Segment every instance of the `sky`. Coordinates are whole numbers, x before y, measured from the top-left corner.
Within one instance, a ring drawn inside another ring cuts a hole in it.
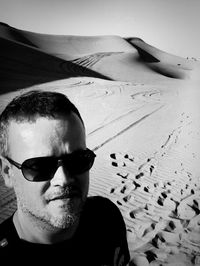
[[[56,34],[89,36],[100,35],[118,35],[122,37],[139,37],[149,44],[166,52],[183,57],[194,57],[200,60],[200,0],[0,0],[0,21],[20,29],[41,33]]]

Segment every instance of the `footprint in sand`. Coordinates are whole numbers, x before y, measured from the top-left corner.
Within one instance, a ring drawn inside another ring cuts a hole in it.
[[[131,174],[125,171],[121,171],[117,173],[115,173],[112,175],[113,179],[114,179],[122,184],[124,184],[128,182],[126,181],[131,181],[132,179],[130,175]]]
[[[128,202],[133,202],[134,201],[134,197],[132,195],[128,195],[123,198],[123,199],[125,203]]]
[[[144,216],[145,212],[145,211],[144,207],[138,207],[138,208],[133,210],[129,212],[129,216],[134,219],[140,218]]]
[[[169,232],[173,232],[176,228],[176,226],[174,222],[175,221],[169,220],[168,223],[164,229],[164,231]]]
[[[138,171],[144,170],[143,171],[143,175],[145,171],[145,175],[146,174],[150,176],[151,176],[156,168],[157,162],[157,160],[154,157],[150,158],[149,158],[143,163],[138,167]]]
[[[110,188],[110,194],[114,194],[113,193],[120,196],[120,197],[124,195],[129,195],[132,191],[136,189],[136,185],[131,181],[133,180],[128,180],[124,181],[124,180],[120,183],[123,185],[120,185],[120,184],[114,187]],[[127,199],[128,201],[128,198]]]
[[[129,174],[128,172],[124,172],[122,171],[116,174],[116,175],[124,179],[128,179],[126,178],[130,175]]]
[[[165,242],[166,242],[161,233],[157,233],[154,238],[153,238],[151,242],[154,247],[159,248],[164,248],[165,244]]]
[[[132,162],[136,161],[134,160],[136,159],[132,156],[134,155],[126,154],[125,153],[124,158]]]
[[[144,173],[142,172],[138,174],[136,174],[135,179],[139,179],[144,176]]]
[[[157,202],[160,206],[163,206],[164,200],[164,198],[160,196],[159,195]]]
[[[129,163],[133,163],[134,161],[134,156],[128,153],[116,152],[117,153],[112,153],[110,154],[110,158],[114,160],[113,162],[112,160],[112,165],[116,167],[121,166],[126,166],[128,162]]]
[[[134,184],[136,190],[138,188],[141,187],[141,184],[140,184],[135,181],[133,181],[133,186]]]
[[[113,161],[112,164],[112,166],[116,167],[120,167],[120,166],[124,167],[127,165],[123,162],[117,162]]]
[[[152,165],[150,167],[150,175],[151,175],[155,167]]]
[[[144,229],[143,234],[142,232],[142,237],[146,237],[146,238],[150,236],[151,238],[152,232],[154,232],[155,231],[156,223],[152,222],[154,223],[152,223]]]
[[[127,186],[125,184],[120,191],[123,195],[127,189]]]
[[[189,220],[196,216],[200,214],[200,210],[199,205],[197,199],[198,195],[195,195],[193,194],[188,197],[187,197],[181,201],[179,205],[177,207],[177,213],[179,218],[184,220],[185,219],[189,219]]]

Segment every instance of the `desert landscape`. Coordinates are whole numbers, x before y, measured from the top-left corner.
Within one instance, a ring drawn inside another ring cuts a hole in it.
[[[75,36],[42,34],[20,30],[3,23],[0,23],[0,112],[13,97],[25,91],[38,89],[56,91],[66,94],[75,104],[79,109],[85,123],[87,135],[87,146],[95,152],[97,156],[94,166],[91,171],[89,196],[100,195],[108,198],[117,205],[123,215],[127,230],[127,235],[131,259],[130,265],[143,266],[187,266],[200,265],[200,109],[199,105],[200,93],[200,64],[198,60],[182,58],[162,51],[148,44],[139,38],[133,37],[125,39],[119,36]],[[0,176],[0,223],[10,215],[16,208],[15,198],[12,191],[6,188]]]

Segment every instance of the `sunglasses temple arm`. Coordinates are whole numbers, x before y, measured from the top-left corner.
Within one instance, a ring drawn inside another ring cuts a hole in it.
[[[8,161],[19,169],[21,169],[21,164],[18,163],[8,157],[5,157]]]

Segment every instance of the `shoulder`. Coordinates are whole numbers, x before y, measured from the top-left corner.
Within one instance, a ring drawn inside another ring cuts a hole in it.
[[[118,214],[120,213],[120,211],[116,205],[109,199],[101,196],[94,196],[92,197],[88,197],[86,204],[86,208],[94,211],[100,213],[98,212],[110,213],[110,212]]]
[[[107,227],[111,226],[113,229],[117,227],[119,230],[119,227],[125,227],[125,224],[121,212],[117,206],[109,199],[101,196],[93,196],[95,197],[90,197],[87,199],[86,206],[86,211],[89,217],[91,215],[97,220],[102,222],[102,224],[106,223]]]
[[[104,205],[108,206],[112,206],[115,205],[111,200],[102,196],[90,196],[92,197],[88,197],[86,203],[90,206],[94,205],[93,204],[102,206]]]
[[[2,222],[0,225],[0,238],[2,235],[6,235],[8,232],[8,230],[14,226],[12,220],[12,216]]]
[[[12,216],[11,216],[0,224],[0,248],[2,248],[6,247],[10,238],[11,234],[12,230],[13,232],[14,226],[12,220]]]
[[[107,256],[111,258],[112,261],[123,261],[128,263],[130,258],[127,240],[126,233],[126,226],[122,215],[120,209],[109,199],[104,197],[98,196],[88,198],[86,205],[86,210],[87,208],[86,214],[88,218],[85,217],[89,230],[95,237],[94,241],[91,243],[95,243],[97,242],[101,244],[99,249],[104,251]],[[115,265],[126,265],[121,263]]]

